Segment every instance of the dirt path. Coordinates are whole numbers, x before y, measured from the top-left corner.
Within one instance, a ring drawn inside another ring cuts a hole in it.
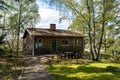
[[[23,60],[25,61],[24,65],[24,69],[20,77],[18,78],[21,80],[54,80],[54,78],[50,75],[46,69],[46,67],[44,63],[42,62],[46,59],[45,58],[44,56],[34,57],[29,57],[31,56],[27,57]]]

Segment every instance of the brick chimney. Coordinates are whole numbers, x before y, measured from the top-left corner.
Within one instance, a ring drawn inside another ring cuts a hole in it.
[[[55,32],[56,28],[56,24],[50,24],[50,30],[54,30]]]

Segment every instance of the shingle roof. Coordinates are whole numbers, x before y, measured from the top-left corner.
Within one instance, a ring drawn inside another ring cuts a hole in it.
[[[49,29],[37,28],[28,28],[25,32],[23,37],[24,39],[26,37],[26,33],[28,33],[33,36],[57,36],[57,37],[61,36],[62,38],[62,36],[69,37],[83,37],[81,33],[80,32],[76,32],[68,30],[63,30],[59,29],[53,30]]]

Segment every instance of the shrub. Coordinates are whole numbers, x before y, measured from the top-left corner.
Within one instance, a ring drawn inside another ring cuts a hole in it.
[[[109,66],[105,68],[107,69],[105,70],[112,72],[114,72],[116,68],[115,66]]]
[[[111,57],[111,55],[109,54],[101,54],[100,57],[102,59],[110,59]]]
[[[85,49],[83,55],[82,54],[83,58],[91,59],[91,55],[88,49]]]
[[[4,52],[4,51],[1,47],[0,49],[0,54],[3,54]]]
[[[120,62],[120,55],[118,54],[119,55],[114,55],[113,57],[115,62]]]
[[[118,54],[120,53],[120,49],[119,45],[120,41],[118,38],[113,45],[114,46],[111,46],[108,50],[111,54],[113,50],[115,52]]]
[[[120,68],[119,68],[115,66],[110,66],[106,67],[106,70],[110,72],[120,72]]]
[[[84,53],[86,54],[90,54],[89,50],[85,49]]]

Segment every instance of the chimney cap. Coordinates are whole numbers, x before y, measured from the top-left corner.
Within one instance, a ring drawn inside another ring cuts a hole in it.
[[[57,25],[55,23],[51,23],[50,25]]]
[[[56,30],[56,24],[50,24],[50,29],[52,30]]]

